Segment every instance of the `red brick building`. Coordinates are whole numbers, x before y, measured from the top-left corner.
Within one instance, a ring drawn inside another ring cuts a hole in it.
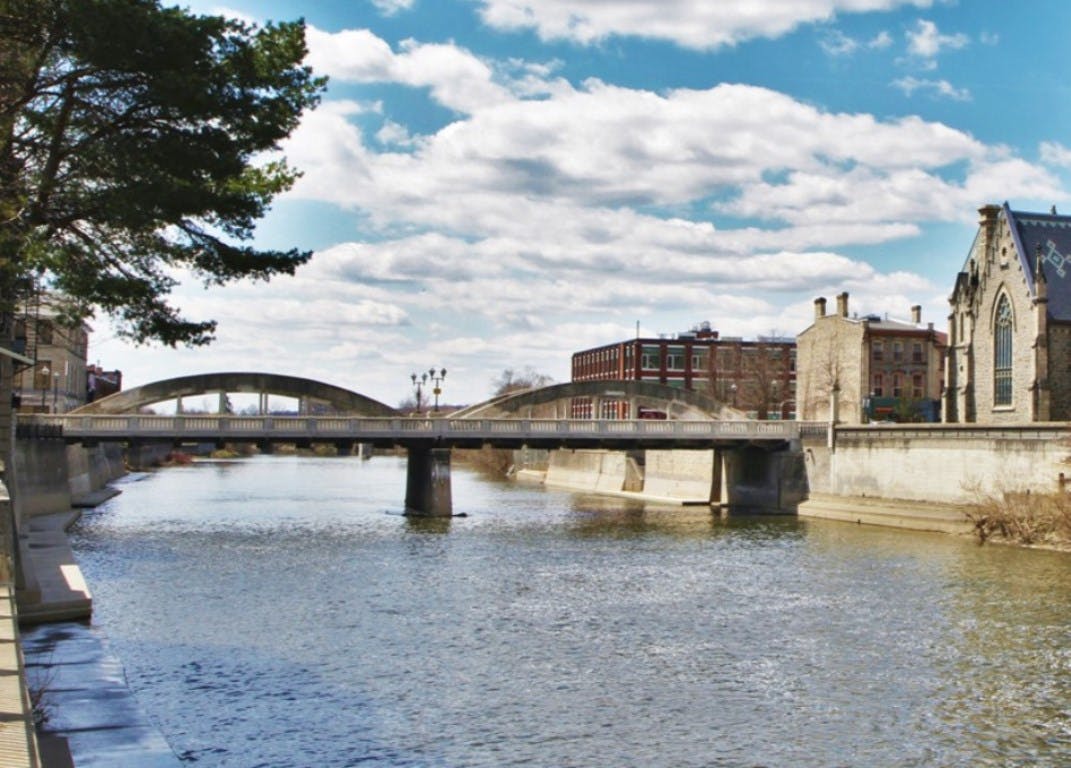
[[[796,345],[794,339],[779,337],[760,338],[752,341],[722,336],[707,323],[701,323],[690,331],[656,338],[636,338],[577,352],[572,355],[571,381],[624,380],[644,380],[706,393],[727,404],[747,412],[754,418],[795,418],[795,373]],[[604,399],[600,418],[627,418],[627,404]],[[573,407],[574,418],[591,418],[590,402],[577,399]]]

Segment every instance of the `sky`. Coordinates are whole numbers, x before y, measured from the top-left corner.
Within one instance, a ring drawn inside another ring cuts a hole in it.
[[[1066,41],[1071,5],[1064,0],[577,0],[232,0],[225,4],[197,0],[188,9],[256,21],[306,19],[309,66],[330,79],[324,98],[280,149],[303,176],[258,226],[255,245],[315,251],[294,277],[208,288],[185,279],[173,299],[189,318],[219,321],[216,343],[196,350],[129,345],[102,316],[91,321],[90,361],[123,372],[125,388],[178,375],[218,371],[266,371],[313,378],[360,392],[394,406],[412,395],[410,373],[446,368],[442,401],[468,404],[486,399],[504,369],[529,369],[567,382],[572,352],[629,338],[683,332],[706,320],[724,336],[795,335],[811,324],[814,298],[849,291],[851,311],[906,319],[918,303],[926,321],[946,331],[950,291],[975,234],[979,206],[1008,201],[1014,210],[1071,212],[1071,58]]]

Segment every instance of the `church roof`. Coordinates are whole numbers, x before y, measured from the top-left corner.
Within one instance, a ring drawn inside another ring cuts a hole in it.
[[[1027,278],[1031,295],[1036,295],[1036,274],[1037,256],[1039,249],[1048,291],[1048,311],[1052,319],[1071,322],[1071,216],[1014,211],[1004,202],[1003,212],[1009,223],[1022,268]]]

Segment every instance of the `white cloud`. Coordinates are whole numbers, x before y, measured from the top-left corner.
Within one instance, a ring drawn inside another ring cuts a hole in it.
[[[965,34],[959,33],[948,35],[940,33],[935,22],[920,19],[916,23],[915,29],[906,33],[909,54],[927,61],[933,61],[944,49],[961,49],[968,45],[969,39]]]
[[[450,368],[446,400],[469,403],[489,395],[490,381],[502,368],[532,366],[561,380],[567,379],[569,352],[632,335],[637,318],[649,333],[680,331],[704,319],[729,336],[798,331],[810,323],[812,297],[849,290],[859,311],[894,312],[935,299],[927,314],[943,312],[943,288],[910,271],[882,269],[855,256],[851,248],[915,237],[931,222],[957,222],[969,229],[979,204],[1001,199],[1067,199],[1059,183],[1045,166],[1066,166],[1071,151],[1054,141],[1041,145],[1039,165],[947,125],[917,117],[881,118],[865,113],[831,112],[771,89],[735,84],[654,92],[591,80],[576,87],[556,78],[557,64],[484,60],[450,44],[432,46],[410,41],[394,48],[370,32],[313,33],[311,57],[337,79],[427,88],[431,97],[459,112],[451,123],[420,136],[377,103],[329,99],[306,117],[284,147],[289,161],[305,173],[279,205],[295,198],[325,202],[352,212],[365,239],[322,249],[295,277],[210,291],[183,287],[175,300],[191,317],[220,319],[219,343],[197,353],[140,351],[122,363],[131,384],[196,371],[271,368],[348,386],[394,404],[408,394],[407,378],[414,361]]]
[[[885,49],[891,46],[893,42],[892,36],[886,31],[884,30],[879,33],[867,43],[867,47],[876,50]]]
[[[488,106],[511,101],[515,94],[535,95],[551,92],[561,86],[548,78],[554,67],[547,65],[527,65],[514,77],[514,71],[519,65],[501,65],[497,72],[495,65],[452,43],[419,43],[413,40],[405,40],[396,53],[386,41],[367,30],[345,30],[331,34],[309,25],[306,35],[309,52],[305,61],[317,73],[341,82],[364,83],[391,82],[418,88],[428,88],[432,97],[442,105],[462,113],[471,113]]]
[[[921,79],[911,76],[907,76],[893,81],[892,85],[901,90],[908,96],[912,96],[917,91],[930,93],[938,97],[959,101],[968,101],[972,98],[969,90],[957,88],[946,80]]]
[[[1040,155],[1042,162],[1049,165],[1053,165],[1071,169],[1071,150],[1058,142],[1048,141],[1040,143]]]
[[[482,18],[489,25],[505,29],[534,29],[543,39],[566,39],[588,44],[613,36],[632,36],[668,40],[685,47],[703,49],[735,44],[748,39],[780,36],[803,24],[829,20],[838,14],[889,10],[904,6],[929,7],[932,0],[719,0],[715,2],[698,2],[694,0],[623,0],[619,2],[600,0],[480,0]]]
[[[829,55],[837,57],[850,56],[862,49],[879,50],[890,47],[893,39],[887,31],[882,31],[866,42],[862,42],[847,35],[839,29],[830,29],[820,38],[819,43],[823,50]]]
[[[833,56],[848,56],[856,52],[860,46],[858,41],[848,36],[840,30],[834,29],[828,31],[820,40],[820,45],[827,54]]]
[[[376,139],[382,144],[403,147],[413,146],[416,142],[405,126],[390,120],[387,120],[376,134]]]
[[[414,0],[371,0],[372,4],[383,14],[389,16],[394,15],[402,11],[410,9],[413,5]]]

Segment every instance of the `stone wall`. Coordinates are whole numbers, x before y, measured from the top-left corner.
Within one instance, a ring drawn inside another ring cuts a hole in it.
[[[14,460],[15,466],[13,496],[18,520],[23,521],[33,516],[67,511],[78,498],[98,489],[125,473],[121,447],[117,445],[84,448],[80,446],[69,446],[61,439],[16,440]]]
[[[1049,373],[1050,395],[1050,418],[1055,421],[1071,420],[1071,326],[1049,322]]]
[[[1071,432],[1066,425],[1038,424],[1018,427],[998,428],[967,425],[936,425],[853,427],[837,428],[835,448],[831,450],[823,438],[806,437],[802,445],[809,493],[858,496],[963,504],[972,502],[981,494],[997,494],[1009,490],[1054,491],[1059,487],[1061,472],[1071,476],[1071,465],[1063,463],[1071,456]]]
[[[647,450],[645,454],[645,464],[642,490],[644,495],[700,502],[719,501],[716,497],[714,466],[716,458],[714,450]]]
[[[629,472],[627,464],[630,460],[626,454],[621,452],[596,450],[558,450],[551,453],[545,481],[546,485],[596,492],[619,493],[625,490]]]

